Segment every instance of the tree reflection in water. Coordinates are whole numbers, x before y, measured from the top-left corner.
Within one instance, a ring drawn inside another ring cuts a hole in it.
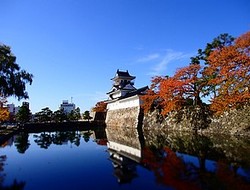
[[[183,157],[177,155],[177,153],[173,151],[168,147],[165,147],[161,149],[149,148],[148,147],[143,149],[143,157],[142,164],[147,167],[148,167],[154,172],[157,182],[164,185],[172,187],[176,189],[235,189],[239,189],[243,190],[246,189],[250,189],[249,179],[239,175],[235,172],[234,168],[224,161],[220,160],[216,163],[216,167],[215,171],[209,171],[205,169],[204,164],[200,162],[200,167],[195,166],[192,162],[184,162]]]
[[[88,142],[90,139],[91,134],[92,136],[92,132],[88,131],[87,132],[83,132],[83,137],[85,142]]]
[[[29,137],[28,133],[22,132],[17,135],[16,136],[14,142],[17,149],[19,153],[23,153],[21,154],[25,153],[25,151],[29,148],[30,144],[28,138]]]
[[[3,190],[23,190],[25,186],[25,182],[18,182],[15,180],[12,182],[14,183],[9,186],[4,186],[3,184],[5,176],[4,172],[3,174],[4,170],[4,162],[6,161],[7,157],[4,155],[0,155],[0,189]]]
[[[65,144],[69,142],[78,146],[80,145],[81,133],[80,135],[79,131],[67,131],[63,132],[45,132],[41,133],[38,135],[36,134],[32,136],[36,139],[34,140],[41,148],[48,149],[51,144],[53,144],[60,145]]]
[[[136,163],[135,168],[139,165],[149,169],[154,173],[157,183],[170,188],[177,189],[250,189],[250,155],[249,140],[242,137],[238,138],[233,136],[225,136],[216,134],[207,136],[197,134],[174,131],[168,131],[165,133],[155,130],[144,131],[141,134],[132,127],[125,127],[107,126],[106,129],[108,143],[107,144],[110,156],[109,158],[114,166],[114,173],[118,180],[127,179],[131,180],[123,180],[124,183],[129,182],[136,176],[140,176],[136,170],[128,170],[134,173],[121,171],[121,169],[127,169],[131,162]],[[120,175],[116,175],[118,169]]]

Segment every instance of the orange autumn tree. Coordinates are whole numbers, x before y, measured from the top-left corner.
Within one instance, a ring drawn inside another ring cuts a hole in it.
[[[161,101],[162,101],[159,96],[159,86],[161,81],[169,77],[165,77],[157,76],[153,78],[152,78],[151,82],[151,86],[150,87],[145,95],[141,96],[141,98],[143,102],[142,107],[146,113],[150,111],[151,111],[159,106]]]
[[[180,110],[186,104],[186,100],[193,99],[195,104],[201,104],[200,94],[202,86],[201,80],[198,75],[201,69],[201,66],[197,64],[192,64],[188,66],[181,68],[177,71],[173,77],[157,77],[153,78],[151,87],[147,94],[142,97],[143,101],[143,107],[146,112],[152,108],[152,105],[156,105],[161,108],[161,115],[165,115],[172,111],[176,110]]]
[[[184,95],[184,90],[183,81],[179,80],[175,80],[177,79],[174,77],[169,77],[161,81],[160,85],[159,96],[161,100],[162,100],[160,104],[162,107],[162,115],[165,115],[174,110],[180,110],[182,107],[184,102],[183,93]]]
[[[10,114],[7,107],[4,106],[6,103],[7,102],[5,98],[1,97],[0,100],[0,122],[2,122],[8,120],[10,116]]]
[[[8,110],[8,108],[2,107],[0,107],[0,122],[2,122],[8,120],[10,116],[10,114]]]
[[[101,102],[97,102],[95,106],[92,110],[92,111],[99,112],[105,112],[107,107],[107,103],[103,101],[99,101]]]
[[[175,73],[174,78],[177,80],[182,81],[183,94],[183,98],[188,99],[192,99],[194,105],[201,105],[202,103],[200,96],[202,92],[202,90],[205,84],[201,76],[200,77],[201,68],[200,64],[190,64],[189,66],[181,68]]]
[[[241,105],[249,101],[250,97],[250,31],[235,40],[233,44],[228,46],[220,47],[216,49],[209,55],[208,60],[208,67],[205,69],[203,74],[206,76],[215,76],[208,81],[208,85],[212,85],[216,86],[216,96],[212,98],[211,103],[211,109],[218,113],[228,110],[232,108],[236,108]]]
[[[186,105],[189,100],[193,100],[193,105],[202,105],[201,96],[210,96],[211,103],[211,109],[216,112],[219,113],[223,112],[232,108],[236,108],[241,106],[250,101],[250,31],[236,39],[227,34],[222,34],[214,39],[212,43],[208,43],[205,50],[198,49],[198,55],[194,57],[191,57],[191,63],[189,66],[181,68],[171,77],[155,77],[152,81],[151,87],[143,98],[143,107],[146,112],[154,108],[160,108],[161,114],[165,115],[172,111],[181,109]]]

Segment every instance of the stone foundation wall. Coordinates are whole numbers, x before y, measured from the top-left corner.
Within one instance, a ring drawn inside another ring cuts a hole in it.
[[[249,136],[250,138],[250,106],[245,106],[243,109],[239,110],[234,109],[229,112],[225,112],[225,113],[219,116],[217,116],[211,117],[211,122],[209,125],[209,127],[202,131],[205,133],[206,132],[220,133],[225,134],[236,135],[240,135]]]
[[[240,110],[232,110],[223,114],[219,116],[214,116],[206,109],[201,109],[197,107],[190,108],[182,110],[178,112],[174,112],[170,113],[166,118],[162,117],[157,110],[153,112],[146,114],[143,121],[143,129],[145,132],[150,131],[158,131],[158,134],[164,133],[168,130],[183,131],[195,131],[201,133],[216,133],[234,135],[239,135],[250,136],[250,106],[246,106]]]
[[[139,106],[137,107],[133,107],[121,109],[114,110],[110,110],[107,112],[106,119],[106,131],[107,137],[109,141],[112,141],[129,146],[139,149],[142,148],[139,146],[141,146],[138,138],[139,134],[138,132],[138,128],[140,121],[140,110]]]

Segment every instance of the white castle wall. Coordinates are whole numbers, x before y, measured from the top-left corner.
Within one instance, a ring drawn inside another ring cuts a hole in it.
[[[141,158],[141,149],[136,148],[122,144],[116,142],[110,141],[107,143],[107,147],[117,151],[120,152],[124,152],[131,155],[135,156],[139,158]]]
[[[114,110],[128,108],[135,107],[139,107],[141,102],[140,101],[142,100],[140,100],[138,95],[136,95],[131,97],[130,97],[112,102],[108,103],[107,108],[107,110]]]

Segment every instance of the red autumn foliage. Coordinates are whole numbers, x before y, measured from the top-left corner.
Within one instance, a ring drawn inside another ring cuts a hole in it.
[[[161,115],[165,115],[172,111],[177,111],[186,105],[187,100],[192,99],[194,105],[202,105],[201,95],[211,95],[211,109],[217,113],[220,113],[233,108],[237,108],[250,101],[250,32],[249,32],[232,41],[234,43],[223,44],[214,48],[206,59],[207,64],[203,71],[201,65],[197,63],[178,69],[173,77],[153,77],[151,87],[147,94],[142,98],[143,102],[143,107],[146,113],[153,108],[161,108]]]
[[[188,170],[187,166],[180,157],[177,156],[175,152],[174,152],[170,149],[166,147],[165,146],[164,151],[166,155],[161,157],[157,157],[150,149],[146,148],[143,151],[143,164],[147,165],[154,173],[156,177],[157,182],[164,185],[169,186],[175,189],[184,190],[188,188],[189,189],[193,190],[200,189],[196,184],[192,182],[191,177],[191,176],[186,175],[188,174]]]
[[[207,82],[209,85],[213,85],[217,86],[217,92],[215,97],[213,97],[212,101],[211,109],[219,113],[232,108],[236,108],[237,106],[242,105],[250,100],[250,31],[236,39],[234,44],[225,47],[219,48],[213,51],[208,58],[209,66],[205,69],[204,73],[205,75],[216,76]]]
[[[153,171],[157,182],[161,184],[165,185],[174,189],[230,189],[236,189],[247,190],[250,186],[248,182],[244,176],[238,175],[236,171],[227,163],[220,161],[217,162],[216,169],[215,171],[204,170],[201,168],[197,167],[190,162],[185,162],[184,160],[168,147],[164,147],[160,152],[146,148],[143,149],[143,158],[142,163]]]
[[[9,110],[8,109],[5,105],[7,101],[6,99],[0,96],[0,122],[2,122],[8,120],[10,116]]]
[[[195,65],[193,64],[186,67],[182,68],[177,71],[173,77],[159,77],[153,78],[151,87],[147,94],[143,98],[144,103],[143,107],[146,112],[150,110],[155,102],[162,108],[162,115],[165,115],[170,112],[174,110],[178,110],[182,108],[185,103],[185,99],[193,99],[199,103],[201,102],[200,97],[201,85],[200,85],[198,76],[200,69],[200,65]]]
[[[96,112],[105,112],[107,107],[107,103],[103,101],[99,101],[101,102],[97,102],[95,106],[92,110]]]
[[[160,104],[158,104],[160,100],[159,93],[159,86],[161,81],[165,79],[165,77],[164,77],[157,76],[153,78],[151,82],[152,82],[150,88],[145,95],[141,96],[142,101],[143,99],[143,103],[142,107],[146,113],[150,111],[152,109],[158,106]]]
[[[237,175],[233,170],[233,169],[226,164],[221,161],[220,160],[217,164],[216,176],[218,180],[219,184],[223,184],[225,190],[226,189],[232,189],[249,190],[250,188],[250,184],[247,183],[243,177]]]

